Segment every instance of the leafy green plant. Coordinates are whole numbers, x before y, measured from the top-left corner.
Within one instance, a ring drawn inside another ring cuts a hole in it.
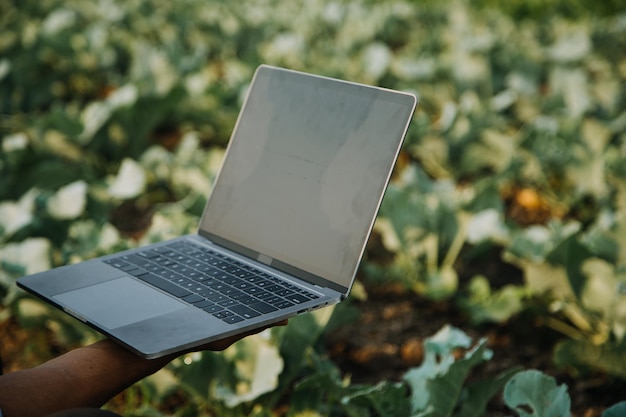
[[[524,287],[512,285],[507,285],[495,291],[494,292],[490,286],[488,279],[483,276],[475,276],[468,285],[467,292],[467,297],[460,297],[459,302],[460,306],[468,313],[473,323],[478,324],[489,322],[495,322],[500,323],[505,322],[510,318],[519,313],[525,308],[525,300],[529,295],[528,289]]]
[[[532,370],[517,373],[507,384],[504,390],[504,399],[508,406],[517,411],[519,417],[542,416],[569,417],[571,402],[565,385],[557,386],[554,379],[538,371]]]
[[[479,364],[491,358],[491,352],[485,348],[486,340],[479,341],[477,345],[470,349],[472,343],[470,338],[458,329],[446,326],[424,343],[425,353],[424,360],[421,366],[407,372],[403,378],[411,388],[412,396],[412,416],[453,416],[482,415],[489,399],[502,387],[510,375],[491,380],[473,384],[469,388],[465,387],[465,382],[470,371]],[[460,359],[456,360],[454,354],[457,349],[469,349]],[[467,406],[460,408],[460,414],[454,413],[464,401]]]
[[[567,337],[555,350],[556,363],[574,369],[597,368],[623,378],[625,315],[623,308],[626,258],[626,185],[624,62],[626,47],[622,6],[615,1],[496,2],[492,0],[433,2],[375,2],[368,0],[305,2],[271,0],[262,4],[189,0],[38,1],[0,2],[0,317],[15,317],[26,326],[51,329],[64,346],[90,341],[94,334],[18,292],[13,280],[21,275],[194,231],[252,71],[262,62],[419,93],[420,103],[375,229],[385,248],[382,261],[372,252],[362,266],[362,275],[380,282],[399,280],[422,297],[456,300],[474,323],[505,322],[536,297],[546,300],[543,321]],[[224,413],[265,416],[292,398],[291,416],[311,412],[329,415],[405,415],[407,411],[451,415],[448,402],[442,409],[441,383],[455,387],[445,394],[458,415],[476,415],[509,378],[511,374],[465,386],[464,376],[488,357],[483,341],[473,346],[451,329],[449,342],[429,341],[429,354],[443,357],[407,374],[407,381],[355,387],[317,348],[325,325],[303,318],[299,328],[276,332],[256,346],[245,344],[223,356],[209,354],[184,358],[162,374],[136,388],[126,415],[159,415],[158,403],[180,397],[178,415],[202,415],[217,409]],[[264,353],[277,380],[258,390],[254,369]],[[412,403],[408,390],[426,384],[428,403]],[[492,258],[483,270],[471,269],[485,247]],[[519,271],[524,283],[500,285],[512,269]],[[448,353],[465,348],[462,360],[452,362]],[[209,369],[218,379],[205,378]]]
[[[571,415],[570,410],[571,400],[565,384],[557,385],[555,379],[537,370],[525,370],[514,375],[507,383],[504,389],[504,399],[507,405],[516,411],[519,417],[533,417],[550,416],[567,417]],[[620,402],[610,407],[603,412],[602,417],[610,417],[621,415],[626,409],[626,402]]]
[[[375,274],[395,274],[402,277],[417,292],[433,298],[448,298],[457,290],[458,278],[453,265],[463,240],[463,219],[459,218],[458,212],[459,204],[452,183],[446,181],[434,182],[427,178],[418,168],[405,173],[406,182],[402,184],[392,184],[386,194],[380,215],[389,220],[390,227],[383,229],[384,224],[380,222],[378,230],[385,234],[387,246],[395,256],[395,264],[390,268],[374,269]]]

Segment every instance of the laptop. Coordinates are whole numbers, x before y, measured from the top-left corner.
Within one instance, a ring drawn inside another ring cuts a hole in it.
[[[415,95],[265,65],[261,65],[255,72],[229,142],[221,168],[215,180],[196,233],[20,278],[18,286],[64,311],[145,358],[154,358],[191,349],[210,342],[276,323],[285,319],[342,301],[349,293],[394,165],[417,103]]]

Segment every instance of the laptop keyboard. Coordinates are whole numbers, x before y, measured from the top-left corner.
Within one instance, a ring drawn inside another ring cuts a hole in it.
[[[319,298],[316,294],[272,276],[264,272],[203,247],[185,241],[177,241],[166,245],[108,259],[106,263],[205,311],[228,323],[235,323]]]

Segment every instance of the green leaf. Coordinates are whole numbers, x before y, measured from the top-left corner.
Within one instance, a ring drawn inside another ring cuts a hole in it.
[[[603,412],[602,417],[623,417],[626,413],[626,401],[622,401],[612,406]]]
[[[387,189],[380,212],[381,215],[389,219],[398,237],[404,241],[405,232],[409,227],[426,228],[424,220],[427,216],[426,210],[421,201],[419,195],[404,188],[400,188],[392,185]]]
[[[342,326],[356,323],[360,317],[361,312],[358,307],[351,302],[352,298],[348,298],[347,300],[335,306],[333,312],[324,329],[324,333],[328,333]]]
[[[313,415],[333,415],[337,414],[357,417],[366,416],[404,416],[409,415],[410,403],[406,385],[384,381],[374,386],[366,385],[350,385],[348,380],[342,380],[338,369],[330,360],[318,360],[315,366],[316,372],[304,380],[296,384],[294,391],[290,398],[290,415],[299,416],[302,411],[313,410],[318,413]]]
[[[585,275],[582,271],[582,266],[587,259],[593,255],[587,248],[579,242],[576,236],[572,236],[557,247],[549,257],[550,261],[559,263],[565,266],[568,280],[576,296],[580,298],[587,279]]]
[[[368,386],[359,387],[359,389],[341,398],[342,405],[355,417],[364,415],[360,412],[356,412],[364,409],[374,411],[376,416],[384,417],[391,416],[405,416],[409,414],[410,410],[410,405],[409,398],[405,384],[395,384],[384,381],[372,387]]]
[[[514,237],[508,249],[511,254],[518,258],[529,260],[535,262],[544,262],[551,257],[554,251],[567,240],[578,233],[582,227],[577,221],[570,221],[566,223],[559,221],[553,220],[546,226],[533,225],[521,231],[518,235]]]
[[[272,404],[273,402],[278,401],[281,394],[280,387],[286,387],[293,383],[299,376],[304,368],[310,365],[310,361],[315,361],[315,355],[312,347],[317,343],[325,327],[317,321],[315,314],[306,314],[290,319],[289,325],[279,328],[274,328],[274,333],[277,337],[280,354],[284,362],[284,368],[279,379],[279,388],[273,393],[268,394],[268,403]]]
[[[22,174],[16,181],[15,185],[16,189],[25,192],[31,188],[36,187],[42,189],[55,189],[75,181],[91,177],[91,167],[85,167],[47,155],[40,160],[33,160],[28,166],[24,166]]]
[[[464,358],[453,363],[448,371],[445,375],[440,375],[428,382],[428,389],[430,392],[430,404],[436,412],[433,413],[425,413],[425,415],[447,417],[452,415],[460,399],[465,381],[472,368],[486,360],[490,356],[490,352],[486,347],[486,339],[482,339],[477,346],[477,347],[467,353]]]
[[[611,262],[618,262],[619,259],[620,243],[599,227],[594,227],[582,237],[581,241],[590,253],[603,258]]]
[[[223,384],[236,384],[236,377],[235,364],[225,358],[223,354],[209,351],[188,355],[172,364],[172,371],[179,379],[185,390],[198,400],[203,401],[210,397],[210,391],[216,380]]]
[[[450,266],[445,266],[432,272],[428,272],[418,275],[418,279],[417,282],[413,283],[412,288],[416,293],[425,295],[428,299],[435,300],[443,300],[451,298],[454,294],[458,287],[458,275],[455,269]]]
[[[486,339],[481,340],[475,347],[466,352],[462,359],[455,360],[454,353],[457,348],[469,348],[472,340],[462,331],[447,325],[432,337],[427,339],[424,344],[425,354],[422,365],[407,372],[403,378],[408,384],[412,391],[412,411],[415,415],[422,416],[444,417],[451,416],[460,398],[464,382],[471,369],[478,364],[489,358],[491,353],[486,347]]]
[[[480,417],[485,415],[486,408],[488,403],[496,394],[500,392],[505,385],[520,369],[520,367],[516,367],[502,373],[496,377],[474,383],[468,386],[463,394],[461,408],[455,417]]]
[[[304,379],[294,384],[294,389],[290,399],[290,412],[296,415],[299,412],[309,410],[316,410],[326,415],[330,414],[330,409],[334,408],[338,405],[340,397],[345,393],[346,385],[341,379],[338,368],[332,362],[320,360],[315,363],[316,372],[312,373]]]
[[[470,282],[468,287],[469,297],[461,301],[461,305],[469,312],[472,322],[476,324],[487,322],[504,322],[514,315],[520,312],[524,308],[523,299],[529,291],[525,288],[512,285],[507,285],[492,293],[489,282],[484,276],[475,276]]]
[[[219,399],[224,401],[227,406],[231,408],[243,403],[254,400],[263,394],[277,389],[279,375],[283,369],[284,364],[276,346],[261,335],[254,335],[243,339],[228,349],[225,354],[234,350],[236,353],[232,359],[235,364],[239,381],[233,388],[219,384],[215,394]]]
[[[581,367],[599,370],[622,378],[626,378],[626,344],[622,343],[618,344],[608,342],[600,346],[595,345],[587,341],[567,340],[558,344],[555,349],[554,358],[556,365],[561,366],[572,366]]]
[[[570,413],[571,401],[565,384],[557,386],[555,379],[537,370],[528,370],[517,373],[507,384],[504,390],[505,404],[516,411],[520,417],[569,417]]]

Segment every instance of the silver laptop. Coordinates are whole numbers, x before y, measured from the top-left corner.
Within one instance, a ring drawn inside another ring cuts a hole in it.
[[[201,219],[198,233],[21,278],[17,282],[20,287],[54,305],[146,358],[154,358],[192,348],[339,302],[348,295],[392,170],[417,102],[415,95],[262,65],[256,71],[231,137],[224,160]]]

